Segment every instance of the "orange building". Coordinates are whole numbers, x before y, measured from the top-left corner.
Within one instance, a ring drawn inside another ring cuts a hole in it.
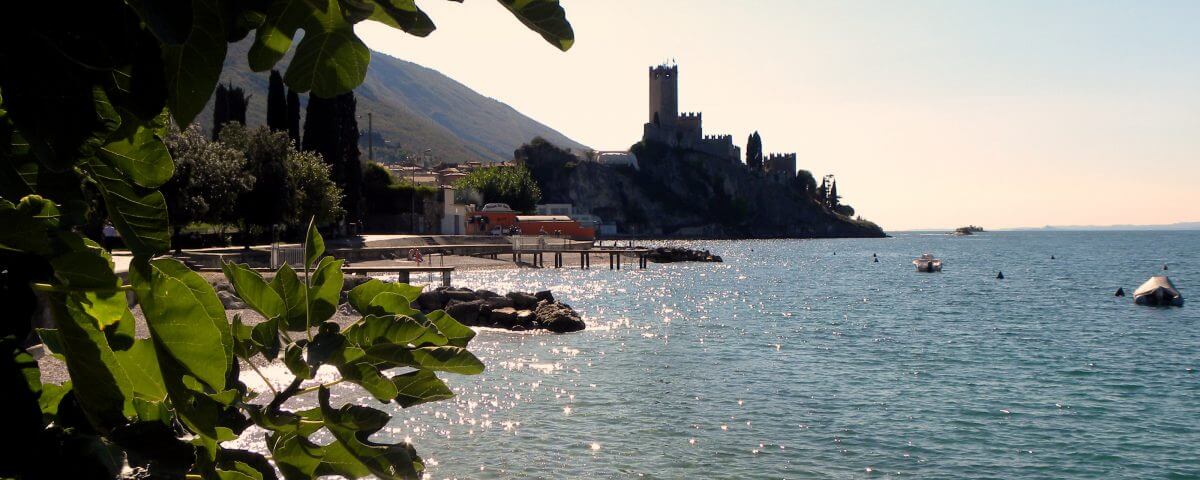
[[[488,204],[483,210],[472,212],[467,223],[467,233],[478,235],[507,235],[511,234],[555,236],[577,240],[595,240],[596,232],[594,228],[585,226],[567,216],[557,215],[522,215],[500,204]]]

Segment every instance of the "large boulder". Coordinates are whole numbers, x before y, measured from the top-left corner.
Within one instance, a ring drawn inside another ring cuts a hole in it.
[[[516,309],[509,307],[506,308],[494,309],[490,311],[489,318],[489,323],[494,326],[502,328],[511,328],[517,324],[518,312]]]
[[[484,304],[483,300],[475,300],[467,302],[456,300],[450,300],[446,306],[445,311],[456,320],[461,323],[468,326],[479,326],[479,321],[480,311]]]
[[[448,295],[443,291],[437,290],[422,292],[418,297],[416,303],[421,311],[426,312],[442,309],[446,306],[450,299]]]
[[[217,295],[226,310],[239,310],[248,308],[248,306],[239,298],[234,294],[229,291],[223,290],[218,290]]]
[[[555,303],[554,296],[550,290],[535,292],[534,296],[539,303],[543,301],[550,303]]]
[[[373,278],[366,275],[350,274],[343,277],[342,291],[348,291],[356,287],[371,280]]]
[[[511,298],[498,296],[496,297],[488,298],[483,300],[491,309],[510,308],[515,307],[515,304]]]
[[[460,289],[447,289],[442,291],[449,299],[467,302],[478,300],[479,296],[473,291],[466,288]]]
[[[541,302],[533,312],[536,318],[537,325],[541,327],[556,333],[565,333],[579,331],[585,329],[586,325],[578,314],[569,305],[562,303]]]
[[[537,307],[538,299],[533,295],[522,292],[509,292],[506,296],[513,301],[515,308],[520,309],[532,309]]]
[[[475,290],[475,294],[480,298],[485,299],[489,299],[501,297],[500,295],[495,292],[489,290],[483,289]]]

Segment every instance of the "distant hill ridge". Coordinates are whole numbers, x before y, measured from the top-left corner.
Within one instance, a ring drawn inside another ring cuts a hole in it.
[[[461,162],[471,161],[492,162],[511,160],[515,149],[539,136],[560,147],[571,149],[589,148],[499,101],[479,94],[468,87],[430,68],[372,51],[370,68],[364,81],[355,91],[358,102],[359,127],[366,145],[367,113],[373,113],[376,160],[397,159],[400,148],[412,154],[430,149],[438,161]],[[245,40],[230,46],[221,80],[242,87],[251,97],[246,120],[252,126],[265,125],[269,72],[252,72],[245,61],[251,40]],[[197,119],[203,128],[211,130],[212,100]],[[290,52],[275,68],[283,72],[291,59]],[[301,95],[302,103],[306,105],[308,95]]]

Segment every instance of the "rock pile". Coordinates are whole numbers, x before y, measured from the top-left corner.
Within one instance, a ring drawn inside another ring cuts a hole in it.
[[[647,254],[647,258],[652,262],[659,263],[690,262],[723,262],[722,258],[718,255],[714,255],[706,250],[702,251],[676,247],[659,247],[650,250]]]
[[[415,307],[426,313],[443,309],[463,325],[503,328],[515,331],[543,329],[558,333],[565,333],[583,330],[586,326],[578,314],[568,304],[557,302],[551,291],[543,291],[532,294],[523,292],[513,292],[503,295],[485,289],[475,290],[464,288],[439,288],[422,293],[414,303]]]
[[[574,332],[585,329],[586,325],[578,313],[568,305],[557,301],[550,290],[535,293],[513,292],[503,295],[484,289],[450,288],[441,287],[422,293],[412,307],[427,313],[443,309],[463,325],[503,328],[515,331],[543,329],[558,333]],[[226,309],[235,310],[249,307],[234,294],[233,288],[223,279],[215,279],[212,283]],[[363,275],[345,275],[339,311],[342,315],[357,316],[347,303],[346,292],[371,278]]]

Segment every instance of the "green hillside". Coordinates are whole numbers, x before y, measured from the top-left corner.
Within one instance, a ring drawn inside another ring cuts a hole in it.
[[[561,147],[575,149],[588,148],[545,125],[522,114],[506,104],[479,94],[462,84],[434,70],[380,53],[372,51],[371,65],[364,83],[355,90],[360,117],[359,126],[363,135],[364,159],[366,154],[367,112],[373,113],[376,160],[396,160],[401,151],[417,153],[430,149],[439,161],[510,161],[514,150],[538,135]],[[242,87],[251,97],[246,119],[251,126],[265,125],[269,72],[251,72],[245,61],[250,42],[244,41],[230,46],[222,81]],[[212,100],[197,120],[206,130],[211,128]],[[290,54],[276,66],[282,73],[291,59]],[[302,101],[306,103],[307,95],[301,95]]]

